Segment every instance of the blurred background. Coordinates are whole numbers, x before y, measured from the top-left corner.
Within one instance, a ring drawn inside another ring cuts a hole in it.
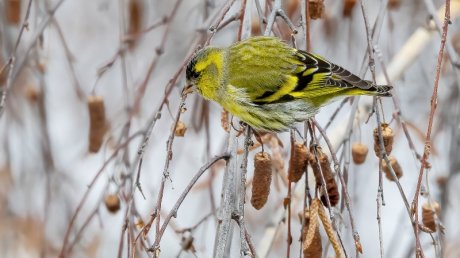
[[[425,147],[440,48],[445,1],[433,0],[254,0],[117,0],[2,0],[0,4],[0,77],[1,94],[0,131],[0,257],[214,257],[222,246],[226,257],[250,256],[265,257],[339,257],[332,247],[340,235],[340,247],[347,257],[415,257],[414,211],[421,225],[418,238],[425,257],[460,257],[459,238],[460,201],[458,197],[460,162],[460,105],[459,99],[460,1],[450,0],[450,23],[440,69],[440,78],[429,148]],[[257,142],[244,153],[245,135],[235,133],[241,127],[235,118],[229,126],[229,116],[217,104],[205,101],[196,93],[180,98],[185,79],[184,65],[198,48],[206,45],[227,46],[240,39],[264,33],[271,12],[286,15],[277,17],[271,33],[298,48],[316,53],[369,80],[373,79],[369,66],[368,35],[372,45],[377,83],[394,85],[394,97],[375,101],[370,97],[340,100],[322,109],[316,117],[315,132],[319,145],[329,158],[331,179],[336,181],[337,205],[326,212],[331,215],[335,240],[328,237],[322,220],[318,222],[320,251],[310,255],[302,246],[307,236],[305,211],[313,197],[320,194],[310,165],[298,183],[287,180],[293,141],[311,145],[311,133],[304,134],[304,124],[298,124],[298,133],[267,134],[262,137],[265,149],[272,157],[270,196],[264,207],[257,211],[251,204],[254,165],[254,155],[262,150]],[[377,117],[391,128],[393,170],[402,174],[396,182],[374,152]],[[216,156],[222,157],[196,180],[194,175]],[[175,213],[173,208],[189,183],[195,183]],[[318,128],[323,128],[333,148],[332,155]],[[227,151],[233,156],[227,164],[222,158]],[[424,151],[430,149],[427,162],[421,162]],[[367,157],[353,147],[361,147],[368,150]],[[246,178],[246,190],[239,183],[243,174]],[[249,157],[247,175],[244,170],[246,153]],[[418,195],[417,210],[409,207]],[[352,205],[347,209],[344,188]],[[226,218],[231,220],[228,229],[222,226]],[[366,159],[362,162],[354,160],[356,154]],[[229,203],[221,196],[233,196]],[[422,170],[421,185],[416,184]],[[348,183],[345,189],[340,176]],[[234,209],[230,215],[225,207]]]

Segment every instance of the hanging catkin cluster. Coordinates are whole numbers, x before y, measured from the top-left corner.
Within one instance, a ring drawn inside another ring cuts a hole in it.
[[[319,166],[316,158],[314,154],[314,150],[309,151],[312,153],[309,156],[309,161],[314,173],[318,188],[322,183],[321,172],[322,172],[326,185],[327,192],[331,206],[334,206],[338,204],[340,197],[337,184],[332,173],[328,156],[322,152],[320,148],[317,148]],[[324,205],[328,206],[327,205],[326,193],[322,192],[321,195],[321,199]]]
[[[308,162],[308,157],[309,153],[307,147],[302,143],[295,143],[291,148],[291,156],[289,162],[288,179],[293,182],[298,182],[306,169]]]
[[[270,190],[270,186],[272,178],[272,160],[270,155],[266,152],[260,152],[255,155],[254,160],[254,174],[252,184],[252,191],[251,202],[252,206],[256,209],[261,209],[265,204],[267,202]]]

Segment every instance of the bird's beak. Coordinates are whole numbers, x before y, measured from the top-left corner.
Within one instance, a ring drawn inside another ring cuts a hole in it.
[[[189,84],[185,86],[182,92],[183,94],[187,95],[193,92],[195,88],[195,85],[193,84]]]

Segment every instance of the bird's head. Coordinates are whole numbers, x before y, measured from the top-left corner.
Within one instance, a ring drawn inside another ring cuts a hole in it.
[[[223,49],[214,47],[206,47],[196,53],[187,66],[186,73],[187,87],[195,87],[199,93],[208,99],[215,100],[219,97],[218,91],[223,80],[225,71],[225,62],[224,58],[225,52]]]

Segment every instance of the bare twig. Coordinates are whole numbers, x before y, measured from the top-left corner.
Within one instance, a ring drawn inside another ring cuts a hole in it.
[[[235,130],[230,130],[228,148],[227,146],[227,151],[231,156],[227,163],[227,166],[224,174],[221,205],[217,213],[218,225],[217,224],[216,237],[214,247],[214,253],[213,257],[223,258],[231,244],[231,237],[233,233],[233,226],[231,222],[236,199],[236,176],[238,168],[237,156],[238,142],[237,136],[238,132]]]
[[[252,143],[251,137],[252,135],[252,130],[250,126],[247,126],[246,135],[244,145],[244,150],[243,159],[240,168],[239,181],[240,183],[238,188],[239,188],[237,199],[237,207],[235,212],[233,216],[237,222],[240,228],[241,253],[243,255],[247,255],[254,256],[254,253],[250,251],[246,236],[247,232],[246,226],[244,218],[244,209],[246,193],[246,178],[248,161],[249,147]]]
[[[20,29],[12,52],[7,62],[4,67],[0,71],[0,76],[8,66],[8,73],[7,77],[6,84],[2,90],[1,88],[0,105],[0,119],[2,115],[4,110],[4,108],[8,92],[13,82],[13,71],[15,67],[16,61],[17,50],[23,35],[24,30],[28,29],[29,23],[28,19],[30,15],[32,0],[29,0],[27,7],[25,16]]]
[[[171,218],[176,216],[179,208],[182,203],[190,191],[198,180],[208,168],[221,159],[228,160],[230,156],[229,154],[224,154],[215,157],[207,163],[201,167],[194,177],[191,180],[178,199],[168,215],[166,217],[163,223],[159,232],[156,236],[155,241],[152,247],[153,251],[160,247],[159,246],[162,237]]]
[[[1,92],[0,101],[0,118],[4,111],[4,107],[8,92],[11,87],[13,82],[21,71],[28,57],[29,52],[36,43],[41,36],[43,32],[51,21],[55,13],[64,1],[65,0],[60,0],[52,9],[48,11],[48,14],[39,25],[31,39],[25,47],[24,53],[22,56],[18,57],[16,52],[20,42],[24,29],[28,28],[28,17],[30,14],[30,10],[31,0],[30,0],[24,21],[20,31],[20,33],[16,41],[15,49],[10,57],[9,61],[7,62],[9,70],[5,89]]]
[[[265,29],[264,35],[267,36],[271,33],[273,26],[274,23],[279,10],[281,10],[281,0],[275,0],[273,6],[272,5],[272,10],[269,17],[268,18],[266,30]]]
[[[342,185],[342,187],[344,194],[346,207],[349,214],[350,224],[351,227],[356,249],[356,253],[359,253],[358,244],[360,247],[360,239],[358,231],[356,230],[355,221],[353,216],[351,203],[351,199],[347,190],[347,185],[340,169],[340,164],[338,160],[334,149],[326,133],[318,123],[315,119],[312,119],[315,126],[323,137],[329,149],[334,165],[334,169],[336,172]],[[345,248],[344,251],[345,253]]]
[[[84,194],[71,218],[65,234],[59,257],[62,258],[66,257],[67,251],[68,253],[67,246],[70,237],[71,231],[76,221],[76,219],[88,197],[90,192],[100,176],[108,165],[117,155],[119,151],[127,147],[130,142],[137,137],[142,135],[139,131],[128,138],[128,139],[117,147],[109,158],[105,161],[103,165],[98,171],[92,180],[88,185],[86,192]]]
[[[418,209],[418,201],[423,175],[424,171],[426,167],[427,161],[429,159],[431,147],[431,137],[433,122],[434,117],[437,105],[438,90],[440,75],[441,68],[446,42],[448,27],[450,20],[450,0],[445,0],[445,10],[443,27],[441,39],[441,44],[438,56],[436,69],[436,73],[434,83],[433,93],[431,99],[431,107],[428,124],[423,154],[416,189],[412,203],[412,212],[414,213],[415,221],[415,225],[419,224]],[[417,241],[416,244],[416,253],[417,257],[423,257],[423,251],[418,238],[419,231],[419,227],[415,226],[415,232]]]

